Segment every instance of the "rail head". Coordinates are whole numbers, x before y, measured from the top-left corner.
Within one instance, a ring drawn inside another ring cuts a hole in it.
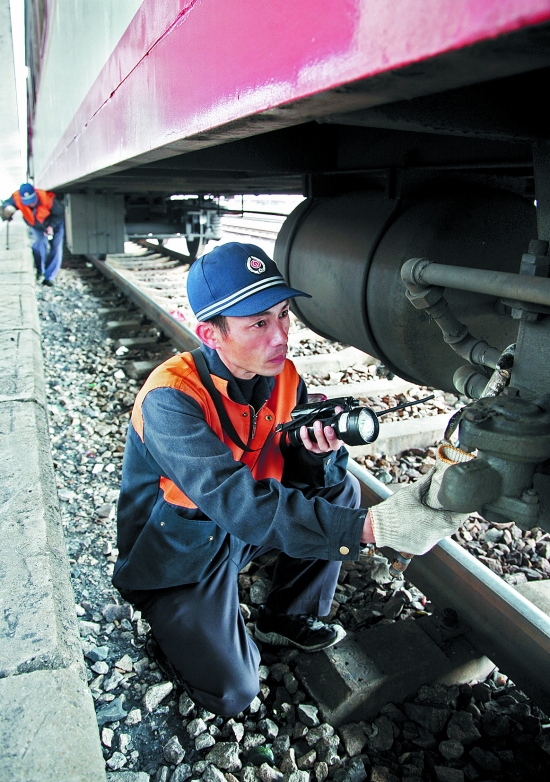
[[[200,341],[194,333],[182,323],[174,318],[149,296],[139,289],[126,277],[121,269],[116,268],[107,261],[102,261],[94,256],[87,256],[88,260],[105,276],[117,285],[153,322],[157,323],[162,330],[173,342],[179,350],[186,351],[192,350],[200,345]]]

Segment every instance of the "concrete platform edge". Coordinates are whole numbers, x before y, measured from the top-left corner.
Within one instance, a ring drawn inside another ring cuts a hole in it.
[[[0,286],[0,310],[7,314],[0,324],[0,494],[2,546],[0,556],[0,753],[3,759],[0,778],[14,782],[53,782],[61,779],[71,782],[105,782],[106,777],[93,701],[85,680],[85,671],[69,567],[59,509],[48,428],[47,410],[34,283],[33,259],[25,226],[14,223],[10,232],[10,250],[0,253],[0,278],[10,284]]]

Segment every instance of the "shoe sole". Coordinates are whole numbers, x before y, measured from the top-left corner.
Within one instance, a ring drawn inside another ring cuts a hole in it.
[[[337,630],[337,634],[333,641],[318,644],[314,646],[304,646],[286,637],[275,632],[264,633],[256,628],[254,632],[256,639],[271,645],[288,646],[292,646],[306,652],[314,652],[329,648],[343,639],[347,634],[343,627],[336,625]]]

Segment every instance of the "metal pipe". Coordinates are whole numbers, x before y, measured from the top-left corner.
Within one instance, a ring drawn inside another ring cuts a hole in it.
[[[198,338],[192,331],[176,320],[151,298],[137,289],[130,280],[128,280],[120,270],[116,269],[107,262],[98,260],[95,256],[85,256],[102,274],[113,281],[122,291],[130,299],[154,322],[158,325],[165,334],[176,346],[179,350],[189,351],[199,346],[200,342]]]
[[[470,629],[468,637],[481,653],[487,656],[520,687],[525,689],[546,712],[550,709],[550,679],[547,674],[550,655],[550,618],[451,539],[444,539],[425,555],[413,557],[407,571],[407,578],[438,607],[454,609]],[[358,478],[361,484],[362,501],[370,506],[388,498],[393,492],[351,459],[347,469]]]
[[[473,364],[495,368],[500,356],[500,351],[492,347],[484,340],[477,339],[471,335],[466,325],[461,323],[452,312],[444,296],[444,288],[437,286],[425,286],[406,282],[407,291],[406,295],[413,305],[430,315],[442,331],[444,340],[461,357]]]
[[[426,286],[430,285],[446,287],[508,299],[522,301],[537,305],[550,306],[550,278],[546,278],[469,268],[433,263],[427,259],[421,258],[414,258],[407,261],[402,267],[401,274],[404,283]]]
[[[488,380],[487,376],[478,371],[471,365],[467,365],[459,368],[454,374],[453,379],[453,383],[458,392],[466,396],[471,399],[478,399],[482,397],[483,392],[487,386]]]

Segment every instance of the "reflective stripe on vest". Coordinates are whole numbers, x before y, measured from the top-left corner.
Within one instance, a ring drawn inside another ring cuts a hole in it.
[[[26,223],[31,226],[35,226],[35,222],[43,224],[50,214],[55,197],[53,192],[36,189],[35,191],[38,197],[38,203],[36,207],[30,207],[23,204],[19,191],[13,192],[12,197],[17,207],[21,212]]]
[[[250,427],[250,407],[233,401],[227,396],[227,381],[212,374],[213,383],[222,395],[225,408],[241,440],[252,448],[252,452],[243,452],[223,431],[212,398],[203,386],[190,353],[183,353],[168,360],[154,370],[138,394],[132,413],[132,425],[140,438],[144,443],[144,429],[142,405],[147,394],[155,388],[172,388],[190,396],[200,405],[207,423],[221,440],[231,449],[234,459],[247,465],[256,481],[266,478],[282,479],[284,463],[279,445],[281,434],[273,434],[277,423],[290,420],[290,411],[296,406],[300,378],[292,362],[288,359],[281,374],[275,377],[275,385],[268,400],[257,414],[255,436],[249,443]],[[193,509],[198,507],[175,483],[166,477],[161,477],[159,483],[165,500],[171,504]],[[269,437],[269,445],[264,448]]]

